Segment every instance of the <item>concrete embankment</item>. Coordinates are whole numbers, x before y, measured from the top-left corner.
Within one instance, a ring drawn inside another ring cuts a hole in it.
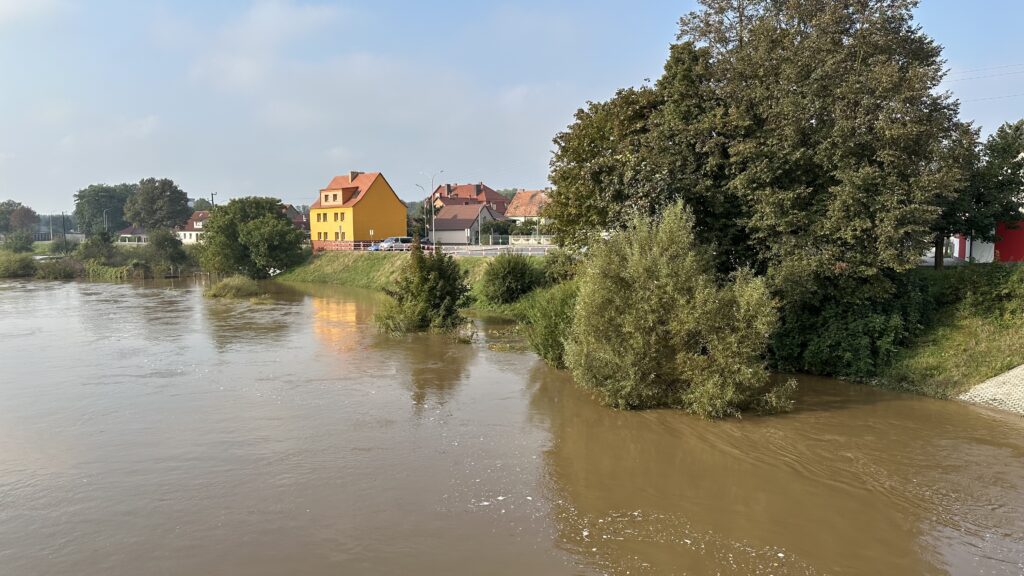
[[[967,402],[991,407],[1019,414],[1024,415],[1024,364],[1014,369],[981,383],[958,397],[958,399]]]

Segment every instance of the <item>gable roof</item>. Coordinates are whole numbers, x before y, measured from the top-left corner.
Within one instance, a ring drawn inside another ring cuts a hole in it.
[[[335,176],[321,192],[328,192],[355,191],[349,200],[340,205],[340,207],[350,207],[359,202],[376,179],[380,176],[380,172],[370,172],[366,173],[356,172],[351,172],[347,174]],[[321,207],[322,201],[319,194],[317,200],[311,205],[311,209]]]
[[[515,217],[539,217],[541,209],[549,201],[545,190],[519,190],[515,195],[509,205],[505,213],[506,216]]]
[[[118,232],[118,236],[141,236],[146,235],[145,229],[140,226],[132,225],[126,228],[125,228]]]
[[[505,204],[509,200],[482,182],[477,184],[443,184],[437,187],[432,196],[435,198],[452,197],[473,199],[480,203],[491,202],[501,204]]]
[[[383,177],[380,172],[364,172],[353,171],[348,174],[336,176],[331,180],[326,188],[321,189],[321,193],[328,192],[355,191],[350,199],[342,204],[336,206],[331,203],[331,208],[341,207],[345,208],[355,206],[363,197],[376,180]],[[322,199],[320,194],[311,206],[310,210],[322,208]],[[405,203],[398,196],[388,183],[388,187],[404,207]]]
[[[446,205],[434,216],[434,230],[439,231],[449,231],[464,230],[471,227],[485,209],[493,220],[505,220],[503,216],[482,203],[473,203],[471,204],[460,204]]]
[[[210,214],[210,211],[195,211],[183,227],[180,228],[181,231],[189,232],[200,231],[202,230],[196,227],[196,222],[202,222],[209,218]]]

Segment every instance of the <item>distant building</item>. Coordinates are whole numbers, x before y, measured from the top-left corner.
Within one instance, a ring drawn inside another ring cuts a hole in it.
[[[487,205],[490,209],[500,214],[505,214],[509,201],[506,197],[482,183],[475,184],[444,184],[436,188],[431,195],[431,200],[437,210],[444,206],[458,204],[469,204],[474,203]]]
[[[505,212],[505,216],[518,222],[535,221],[539,223],[545,222],[541,215],[542,208],[549,202],[546,190],[519,190],[514,196]]]
[[[203,231],[203,225],[210,215],[210,211],[195,211],[183,227],[181,227],[175,231],[177,237],[183,244],[190,245],[198,242]]]
[[[148,235],[144,229],[140,226],[132,225],[118,232],[117,243],[122,245],[135,246],[140,246],[148,243],[149,239]]]
[[[1024,220],[1014,222],[1000,222],[996,229],[997,242],[992,243],[976,241],[966,236],[961,235],[954,238],[954,257],[964,260],[972,260],[983,263],[996,262],[1024,262]]]
[[[347,174],[333,178],[326,188],[321,190],[316,201],[311,205],[309,219],[310,235],[314,250],[345,250],[354,248],[353,243],[379,241],[392,236],[405,236],[407,231],[406,221],[407,208],[380,172],[365,173],[353,171]]]
[[[291,204],[283,204],[282,211],[286,217],[290,220],[296,229],[308,232],[310,229],[308,216]]]
[[[431,234],[431,240],[436,244],[475,244],[479,242],[481,225],[488,221],[505,220],[504,216],[483,203],[471,203],[473,204],[451,205],[443,206],[434,218],[434,229]]]

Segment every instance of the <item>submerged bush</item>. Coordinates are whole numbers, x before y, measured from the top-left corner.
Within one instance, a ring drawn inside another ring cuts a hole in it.
[[[565,367],[565,342],[570,333],[578,290],[576,284],[571,281],[537,291],[524,301],[526,322],[524,329],[528,341],[531,347],[537,354],[551,365],[561,368]]]
[[[263,292],[258,282],[243,276],[239,275],[226,278],[212,285],[204,290],[204,295],[213,298],[249,298],[260,296]]]
[[[484,272],[480,287],[481,294],[489,302],[496,304],[508,304],[516,301],[543,283],[543,272],[536,267],[526,255],[515,253],[502,253],[495,257],[487,266]]]
[[[692,213],[677,203],[656,220],[637,219],[607,241],[595,245],[583,268],[571,334],[566,346],[566,362],[578,383],[597,392],[604,402],[624,410],[674,406],[711,419],[738,414],[749,409],[766,412],[786,409],[795,384],[772,382],[764,362],[769,339],[777,323],[777,312],[764,281],[746,270],[735,273],[726,283],[717,280],[710,250],[694,241]]]
[[[457,330],[466,323],[459,310],[466,302],[469,291],[465,274],[453,257],[436,250],[425,256],[418,242],[413,247],[394,287],[383,290],[391,298],[379,308],[374,317],[379,329],[388,333],[405,333],[432,330],[445,332]]]
[[[0,251],[0,278],[19,278],[30,277],[34,275],[36,271],[36,266],[35,262],[30,254],[22,254],[4,251]]]
[[[80,263],[70,258],[64,258],[52,260],[42,261],[37,263],[35,277],[39,279],[52,280],[65,280],[72,279],[82,274],[84,269]]]

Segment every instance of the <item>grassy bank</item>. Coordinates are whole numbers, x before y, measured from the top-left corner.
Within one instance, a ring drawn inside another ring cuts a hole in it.
[[[978,384],[1024,363],[1024,266],[987,264],[961,267],[938,272],[930,270],[916,271],[924,278],[929,290],[927,298],[934,309],[922,330],[907,346],[897,353],[896,358],[875,383],[881,387],[941,398],[952,398]]]
[[[348,286],[374,290],[381,290],[393,286],[409,254],[401,253],[342,252],[326,252],[314,256],[306,263],[278,276],[276,280],[285,282],[318,283]],[[464,257],[456,259],[461,268],[467,272],[470,287],[479,285],[488,258],[482,257]]]

